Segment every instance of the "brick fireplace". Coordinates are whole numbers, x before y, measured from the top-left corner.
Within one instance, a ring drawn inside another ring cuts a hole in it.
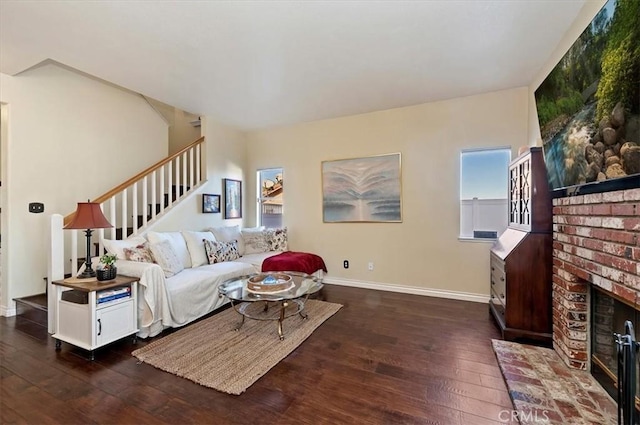
[[[553,348],[569,367],[584,370],[591,370],[590,357],[590,297],[592,286],[640,311],[640,188],[617,191],[557,198],[553,202]],[[640,323],[633,323],[639,328]]]

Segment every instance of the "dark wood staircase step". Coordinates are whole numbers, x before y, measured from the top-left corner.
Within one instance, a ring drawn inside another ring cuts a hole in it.
[[[31,296],[16,298],[14,300],[18,305],[32,308],[44,311],[46,312],[48,309],[48,305],[47,294],[43,293],[44,294],[39,294]]]
[[[120,240],[123,239],[123,229],[121,228],[116,228],[116,239]],[[127,227],[126,230],[126,235],[124,238],[128,237],[129,236],[133,233],[133,228],[131,227]]]
[[[180,186],[172,185],[172,194],[174,194],[179,193],[179,197],[183,195],[185,191],[189,191],[190,189],[190,187],[181,185]],[[175,201],[175,196],[174,199]]]
[[[16,303],[16,313],[20,321],[27,327],[35,325],[43,327],[46,329],[48,321],[48,303],[46,294],[38,294],[30,296],[13,299]]]
[[[165,193],[163,196],[164,208],[169,207],[169,196],[171,195],[171,201],[174,202],[178,199],[178,197],[183,195],[185,191],[191,190],[189,186],[181,186],[172,185],[171,194]],[[153,206],[152,208],[152,204],[147,204],[147,213],[149,218],[151,217]],[[161,203],[156,203],[155,206],[156,214],[159,214],[161,211]]]

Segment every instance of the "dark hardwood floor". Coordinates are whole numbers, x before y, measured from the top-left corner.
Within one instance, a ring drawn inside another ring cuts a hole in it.
[[[129,338],[96,351],[94,362],[88,361],[86,352],[64,343],[60,352],[54,350],[54,341],[44,329],[16,318],[0,318],[0,423],[59,424],[139,424],[146,423],[191,424],[497,424],[509,416],[512,406],[489,340],[500,336],[484,304],[328,285],[323,292],[326,300],[343,304],[344,308],[318,328],[305,342],[240,396],[226,395],[137,362],[130,354],[136,347]],[[138,341],[138,347],[155,340],[160,337]]]

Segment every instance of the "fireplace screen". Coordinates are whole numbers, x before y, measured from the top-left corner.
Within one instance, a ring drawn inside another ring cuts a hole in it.
[[[592,372],[598,381],[611,393],[617,379],[618,368],[617,361],[617,350],[613,333],[625,334],[624,324],[627,319],[635,325],[635,338],[639,341],[640,312],[633,307],[614,298],[593,286],[592,297],[592,329],[591,338]],[[636,390],[636,407],[640,398],[640,384]],[[639,379],[636,367],[636,382],[640,383]],[[615,398],[616,394],[610,394]]]

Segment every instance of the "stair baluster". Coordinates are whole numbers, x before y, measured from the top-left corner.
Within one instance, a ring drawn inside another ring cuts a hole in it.
[[[205,182],[201,175],[206,173],[201,163],[204,138],[200,138],[180,151],[162,160],[92,201],[100,204],[108,219],[114,226],[111,230],[98,229],[98,238],[92,249],[94,255],[100,255],[104,249],[102,242],[103,238],[122,239],[132,234],[142,234],[172,207]],[[52,236],[60,237],[66,243],[55,245],[53,241],[49,249],[52,264],[63,264],[64,273],[77,275],[79,263],[84,263],[84,259],[78,256],[78,241],[84,241],[84,235],[76,230],[62,231],[63,225],[71,219],[71,214],[61,220],[60,216],[56,214],[51,219]],[[65,253],[61,245],[71,250]]]

